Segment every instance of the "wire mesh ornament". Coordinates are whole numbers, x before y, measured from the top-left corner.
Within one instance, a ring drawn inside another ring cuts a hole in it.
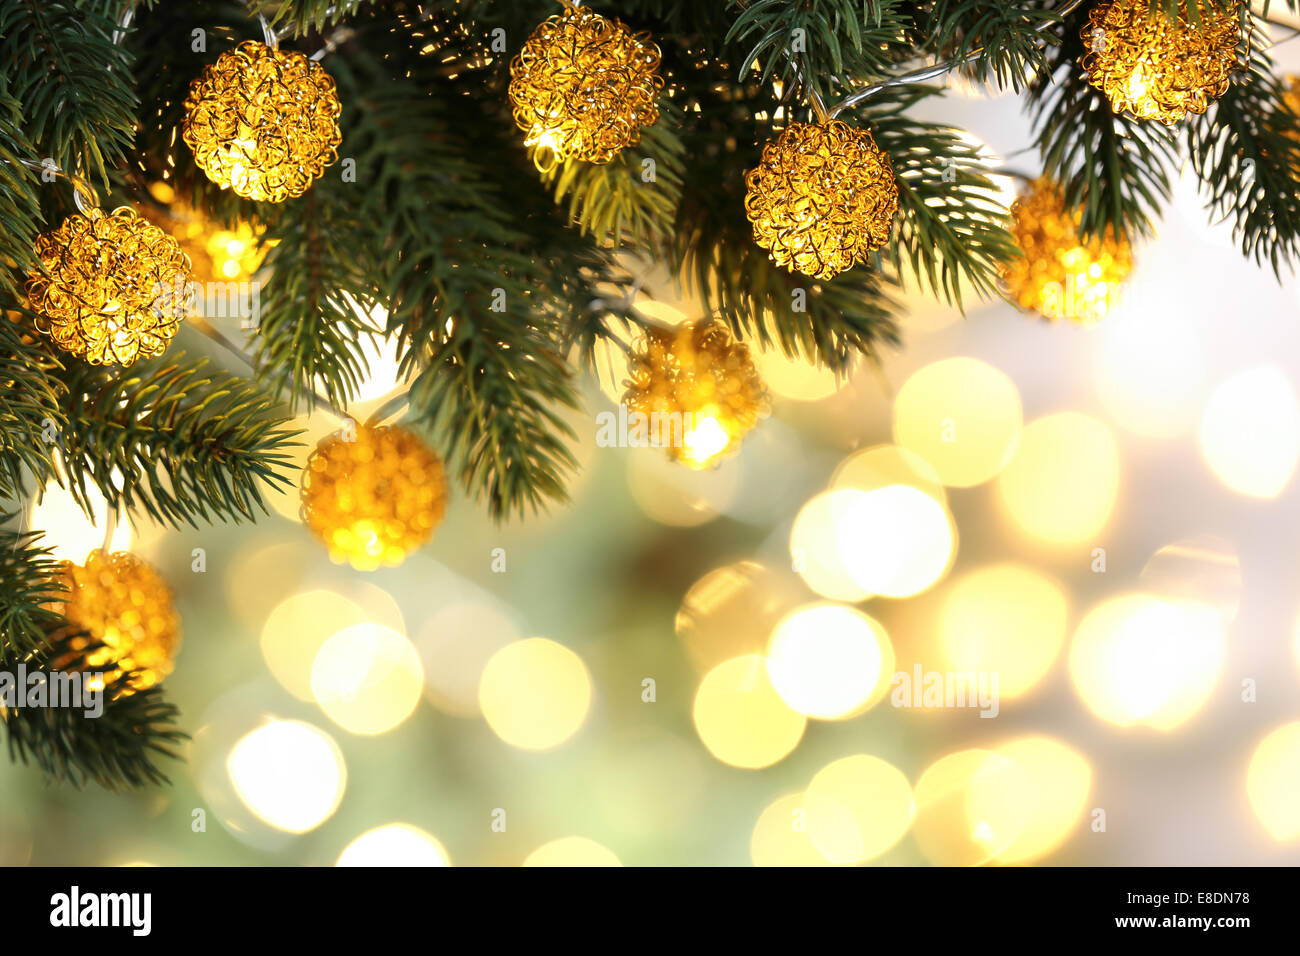
[[[332,560],[365,571],[402,564],[407,555],[427,542],[444,515],[449,491],[442,462],[413,432],[396,426],[359,426],[323,438],[310,458],[303,475],[301,497],[303,522],[326,546]]]
[[[1067,208],[1062,188],[1049,178],[1039,178],[1012,204],[1010,233],[1024,255],[1002,266],[1001,273],[1006,291],[1022,310],[1053,320],[1064,318],[1082,325],[1099,321],[1113,310],[1122,283],[1132,271],[1132,254],[1128,240],[1110,233],[1083,241],[1079,235],[1080,211]]]
[[[180,617],[175,609],[171,590],[155,568],[129,552],[92,551],[82,566],[63,561],[59,573],[66,590],[53,605],[74,628],[85,631],[89,637],[77,636],[69,641],[69,651],[84,655],[84,669],[104,674],[97,690],[126,672],[134,671],[127,686],[131,690],[143,690],[160,682],[172,672],[181,641]]]
[[[792,124],[765,146],[759,166],[747,174],[746,214],[752,223],[755,241],[783,268],[827,280],[865,260],[889,241],[898,207],[898,185],[888,156],[878,147],[871,133],[835,119],[819,124]]]
[[[1238,48],[1243,38],[1238,5],[1228,11],[1203,2],[1199,4],[1199,22],[1193,22],[1187,15],[1186,3],[1181,3],[1177,19],[1149,9],[1148,0],[1103,0],[1092,8],[1081,34],[1086,50],[1081,63],[1090,83],[1106,95],[1114,111],[1174,126],[1189,114],[1202,114],[1227,90],[1239,60]]]
[[[658,119],[657,97],[665,85],[658,73],[662,52],[646,32],[634,33],[617,19],[603,17],[583,8],[569,8],[539,25],[510,64],[511,80],[508,91],[517,125],[526,133],[525,146],[535,149],[534,160],[543,171],[570,158],[596,164],[608,164],[620,151],[639,142],[641,130]]]
[[[161,355],[192,308],[190,292],[191,262],[175,239],[125,206],[109,214],[92,207],[83,214],[72,214],[56,229],[38,237],[35,249],[41,268],[29,275],[25,289],[40,332],[50,337],[58,348],[92,364],[130,366],[139,358]]]
[[[247,41],[224,53],[191,83],[182,126],[182,138],[192,150],[197,164],[217,186],[254,201],[277,202],[302,195],[338,158],[341,106],[333,79],[323,67],[300,53],[280,50],[255,41]]]
[[[648,328],[632,350],[623,402],[628,411],[629,431],[643,427],[647,444],[665,448],[670,458],[698,471],[709,468],[736,453],[744,436],[769,412],[769,397],[746,345],[734,339],[727,327],[711,319],[670,329]],[[632,416],[645,416],[638,423]]]

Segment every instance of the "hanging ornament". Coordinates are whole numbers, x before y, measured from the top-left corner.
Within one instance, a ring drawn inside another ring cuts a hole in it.
[[[1054,321],[1063,317],[1082,325],[1101,320],[1112,310],[1121,284],[1132,271],[1131,247],[1126,239],[1109,234],[1104,238],[1095,235],[1085,243],[1078,234],[1081,217],[1077,209],[1067,209],[1062,189],[1050,179],[1040,178],[1032,182],[1011,206],[1011,233],[1023,255],[1002,267],[1002,277],[1009,295],[1024,310]]]
[[[66,591],[51,605],[75,627],[89,636],[72,638],[69,650],[84,655],[84,670],[103,673],[104,678],[98,689],[130,670],[134,672],[127,687],[139,691],[161,682],[172,671],[181,640],[180,619],[173,605],[172,592],[155,568],[128,552],[109,552],[92,550],[82,566],[63,561],[59,573]]]
[[[356,570],[374,570],[382,566],[396,566],[428,540],[445,513],[448,490],[442,462],[414,433],[396,426],[372,427],[359,425],[324,438],[310,457],[304,472],[301,498],[303,522],[328,548],[332,561],[350,563]]]
[[[161,355],[191,308],[187,288],[191,274],[191,262],[175,240],[125,206],[108,215],[93,206],[83,214],[71,214],[59,228],[38,237],[35,250],[42,268],[30,274],[26,286],[30,306],[37,315],[37,328],[52,339],[59,348],[92,364],[130,366],[139,358]]]
[[[669,329],[647,328],[643,339],[637,343],[629,360],[629,376],[623,398],[631,428],[645,426],[647,443],[666,448],[671,458],[699,471],[713,466],[736,452],[742,439],[768,412],[768,395],[745,344],[736,341],[724,325],[710,320]],[[632,426],[633,415],[644,416],[640,425]]]
[[[1103,0],[1092,8],[1081,35],[1086,48],[1081,64],[1091,84],[1105,93],[1115,113],[1127,112],[1139,119],[1155,119],[1169,126],[1178,123],[1189,113],[1201,114],[1228,89],[1231,74],[1237,66],[1241,29],[1239,9],[1225,10],[1204,2],[1199,4],[1199,23],[1189,19],[1184,2],[1176,19],[1150,9],[1149,0]]]
[[[247,41],[226,52],[190,84],[181,135],[194,154],[196,163],[216,185],[254,201],[278,202],[302,195],[338,157],[340,103],[332,77],[317,63],[298,52],[280,50],[259,42]]]
[[[878,147],[870,133],[835,119],[819,124],[793,124],[765,146],[759,166],[747,174],[746,212],[753,226],[755,240],[781,267],[826,280],[856,265],[888,242],[898,207],[898,186],[888,156]]]
[[[173,237],[191,260],[193,279],[201,283],[250,280],[260,267],[267,248],[275,244],[276,240],[262,241],[263,229],[242,221],[228,227],[212,220],[185,198],[178,195],[171,185],[157,181],[148,187],[150,194],[166,208],[143,206],[142,214]]]
[[[525,146],[538,148],[534,160],[543,171],[572,157],[589,163],[608,164],[621,150],[640,141],[641,128],[653,124],[658,118],[657,98],[664,85],[658,71],[662,53],[647,33],[633,33],[622,22],[576,7],[548,19],[535,30],[510,65],[512,79],[508,89],[517,125],[526,133]]]

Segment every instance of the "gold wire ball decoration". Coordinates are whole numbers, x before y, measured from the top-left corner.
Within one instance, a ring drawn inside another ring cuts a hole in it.
[[[1113,310],[1121,284],[1133,270],[1131,247],[1124,237],[1116,238],[1113,233],[1083,241],[1079,235],[1080,211],[1067,209],[1063,190],[1050,179],[1039,178],[1012,204],[1010,233],[1024,256],[1002,266],[1002,278],[1008,293],[1021,309],[1053,321],[1064,317],[1082,326],[1102,319]]]
[[[888,243],[898,207],[898,185],[888,156],[878,147],[871,133],[835,119],[821,124],[793,124],[765,146],[759,166],[747,174],[746,212],[753,226],[755,240],[783,268],[827,280],[857,264]]]
[[[647,444],[664,447],[670,458],[698,471],[711,467],[737,452],[742,438],[769,412],[769,396],[747,348],[720,323],[708,320],[669,329],[647,328],[644,336],[634,347],[628,365],[629,374],[623,399],[629,415],[629,433],[642,430]]]
[[[543,171],[570,158],[597,164],[608,164],[621,150],[640,141],[641,130],[658,119],[657,98],[664,85],[658,71],[662,54],[647,32],[634,33],[617,19],[606,18],[583,8],[571,8],[546,20],[534,31],[510,65],[512,79],[508,91],[517,125],[526,133],[525,146],[537,148],[533,159]]]
[[[172,592],[156,569],[131,553],[96,550],[89,554],[83,566],[62,561],[59,574],[66,590],[53,605],[74,628],[85,631],[88,637],[73,637],[69,650],[84,654],[84,669],[103,673],[103,683],[96,682],[99,689],[129,671],[134,672],[127,685],[130,690],[143,690],[160,682],[172,672],[181,641],[180,619],[173,605]]]
[[[1201,114],[1228,89],[1232,72],[1237,68],[1241,26],[1237,10],[1227,11],[1203,2],[1199,6],[1200,22],[1191,22],[1184,2],[1176,19],[1151,11],[1147,0],[1103,0],[1092,8],[1081,35],[1087,51],[1081,61],[1090,83],[1106,95],[1114,111],[1174,126],[1189,113]]]
[[[357,570],[367,571],[400,565],[407,555],[427,542],[444,515],[449,492],[442,462],[413,432],[396,426],[373,427],[356,425],[324,438],[312,454],[304,472],[301,496],[303,522],[326,546],[334,563],[349,563]]]
[[[277,202],[302,195],[338,157],[341,106],[333,79],[323,67],[298,52],[278,50],[259,42],[247,41],[226,52],[190,84],[181,135],[194,154],[196,163],[217,186],[254,201]]]
[[[162,354],[190,309],[188,286],[192,263],[172,237],[125,206],[109,215],[94,207],[85,214],[72,214],[56,229],[38,237],[35,249],[41,268],[29,275],[25,289],[40,332],[50,337],[59,349],[97,365],[131,366],[138,358]]]

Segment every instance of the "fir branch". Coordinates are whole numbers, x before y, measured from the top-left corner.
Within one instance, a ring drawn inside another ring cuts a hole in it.
[[[981,83],[995,78],[1000,87],[1011,87],[1019,92],[1027,76],[1046,68],[1046,48],[1043,31],[1057,16],[1054,10],[1045,8],[1033,0],[1010,0],[1006,2],[988,2],[984,0],[938,0],[923,10],[921,28],[939,59],[963,59],[963,72]]]
[[[313,30],[319,30],[338,23],[354,15],[368,0],[250,0],[249,7],[254,14],[261,13],[266,16],[274,29],[282,36],[302,36]]]
[[[22,165],[22,160],[36,160],[37,150],[20,127],[23,117],[21,104],[9,93],[9,80],[0,73],[0,292],[21,297],[27,273],[36,267],[34,248],[39,224],[42,220],[36,188],[38,174]]]
[[[1284,84],[1273,74],[1273,63],[1257,37],[1251,63],[1212,109],[1188,125],[1188,140],[1192,167],[1210,197],[1210,207],[1215,217],[1230,220],[1244,254],[1262,265],[1267,260],[1280,280],[1284,266],[1293,266],[1300,258],[1300,191],[1295,174],[1300,168],[1300,117],[1286,104]]]
[[[0,589],[0,664],[10,664],[47,649],[46,638],[50,630],[62,623],[61,617],[47,606],[62,590],[56,576],[58,564],[52,557],[52,549],[39,543],[41,531],[21,533],[5,525],[15,520],[15,516],[0,514],[0,580],[5,584]]]
[[[125,672],[106,682],[102,692],[102,712],[96,717],[88,716],[84,707],[24,706],[4,711],[3,718],[11,758],[36,765],[51,782],[81,786],[93,782],[111,791],[169,782],[157,763],[158,756],[180,759],[175,747],[187,736],[173,726],[179,711],[165,699],[161,685],[131,692],[127,687],[135,672]],[[29,673],[41,669],[51,678],[54,674],[93,671],[86,665],[87,656],[103,645],[92,640],[79,650],[73,650],[74,642],[87,641],[90,636],[64,626],[48,635],[49,653],[23,660]],[[8,670],[17,664],[6,662]]]
[[[24,334],[16,323],[7,317],[0,317],[0,498],[16,498],[24,492],[28,477],[41,486],[54,475],[53,455],[54,440],[67,424],[60,404],[63,387],[55,375],[61,366],[30,334]],[[0,306],[30,327],[30,313],[6,297],[0,299]]]
[[[209,368],[206,360],[190,361],[179,352],[165,359],[142,363],[124,373],[82,369],[75,373],[66,409],[68,427],[64,434],[64,452],[74,495],[86,509],[86,479],[93,483],[114,510],[139,508],[159,523],[197,527],[197,521],[256,519],[258,512],[266,513],[263,484],[293,486],[287,450],[297,432],[283,428],[287,420],[275,410],[269,398],[248,381]]]
[[[95,10],[67,3],[42,0],[9,0],[0,7],[0,59],[6,63],[12,83],[9,92],[21,105],[25,129],[41,158],[50,157],[60,168],[84,174],[108,186],[108,168],[124,162],[132,141],[138,103],[132,88],[130,57],[122,47],[111,42],[116,23]]]

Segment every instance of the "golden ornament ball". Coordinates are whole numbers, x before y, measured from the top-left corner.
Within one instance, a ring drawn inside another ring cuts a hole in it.
[[[793,124],[765,146],[759,166],[747,174],[746,212],[753,226],[755,240],[781,267],[827,280],[865,260],[889,241],[898,207],[898,185],[888,156],[878,147],[871,133],[835,119],[821,124]]]
[[[202,283],[218,283],[246,281],[251,279],[260,267],[267,249],[275,244],[276,240],[263,241],[264,228],[244,221],[228,226],[209,218],[194,205],[190,197],[180,196],[168,183],[156,182],[149,185],[149,192],[161,206],[143,206],[142,214],[174,238],[191,260],[193,280]]]
[[[247,41],[224,53],[191,84],[182,125],[182,138],[192,150],[197,164],[215,184],[254,201],[279,202],[302,195],[338,157],[341,106],[333,79],[325,69],[299,52],[278,50],[260,42]]]
[[[311,456],[304,471],[301,497],[303,522],[327,546],[332,560],[365,571],[401,564],[407,555],[427,542],[444,516],[449,490],[442,462],[413,432],[397,426],[372,427],[359,425],[323,438]]]
[[[1059,185],[1047,178],[1039,178],[1012,204],[1010,232],[1024,256],[1002,266],[1002,280],[1010,297],[1024,310],[1051,320],[1066,318],[1078,324],[1090,324],[1105,317],[1114,307],[1120,287],[1133,268],[1131,248],[1125,237],[1095,236],[1085,242],[1079,237],[1080,213],[1075,209],[1067,209],[1064,195]]]
[[[91,551],[83,565],[62,562],[59,576],[67,590],[52,606],[76,628],[85,631],[91,638],[74,637],[69,650],[82,653],[91,643],[100,644],[85,654],[84,669],[103,673],[106,684],[128,671],[134,672],[127,686],[132,690],[143,690],[160,682],[172,672],[181,641],[180,619],[173,605],[172,592],[157,570],[129,552]]]
[[[611,161],[621,150],[640,141],[641,130],[658,119],[657,98],[664,85],[658,71],[662,53],[646,32],[634,33],[619,20],[603,17],[584,8],[571,8],[546,20],[532,33],[510,65],[511,79],[508,91],[517,125],[526,133],[525,146],[537,147],[535,158],[540,169],[571,158],[602,165]]]
[[[769,396],[746,346],[735,339],[723,324],[708,319],[671,329],[647,328],[644,337],[633,347],[623,401],[629,412],[629,431],[643,427],[647,443],[665,448],[672,459],[698,471],[711,467],[737,452],[742,439],[769,411]],[[640,425],[632,425],[633,416],[644,416]]]
[[[130,366],[139,358],[162,354],[190,309],[188,286],[192,263],[172,237],[125,206],[108,215],[95,207],[85,214],[72,214],[56,229],[38,237],[35,249],[41,268],[29,275],[25,289],[39,330],[53,340],[57,347],[92,364]]]
[[[1182,2],[1177,19],[1150,10],[1148,0],[1103,0],[1092,8],[1081,34],[1086,50],[1081,64],[1091,84],[1106,95],[1115,113],[1128,113],[1139,119],[1153,119],[1172,126],[1191,114],[1201,114],[1228,89],[1232,73],[1238,66],[1238,47],[1243,34],[1237,8],[1230,12],[1203,2],[1199,5],[1200,22],[1193,22],[1187,14],[1186,4]]]

